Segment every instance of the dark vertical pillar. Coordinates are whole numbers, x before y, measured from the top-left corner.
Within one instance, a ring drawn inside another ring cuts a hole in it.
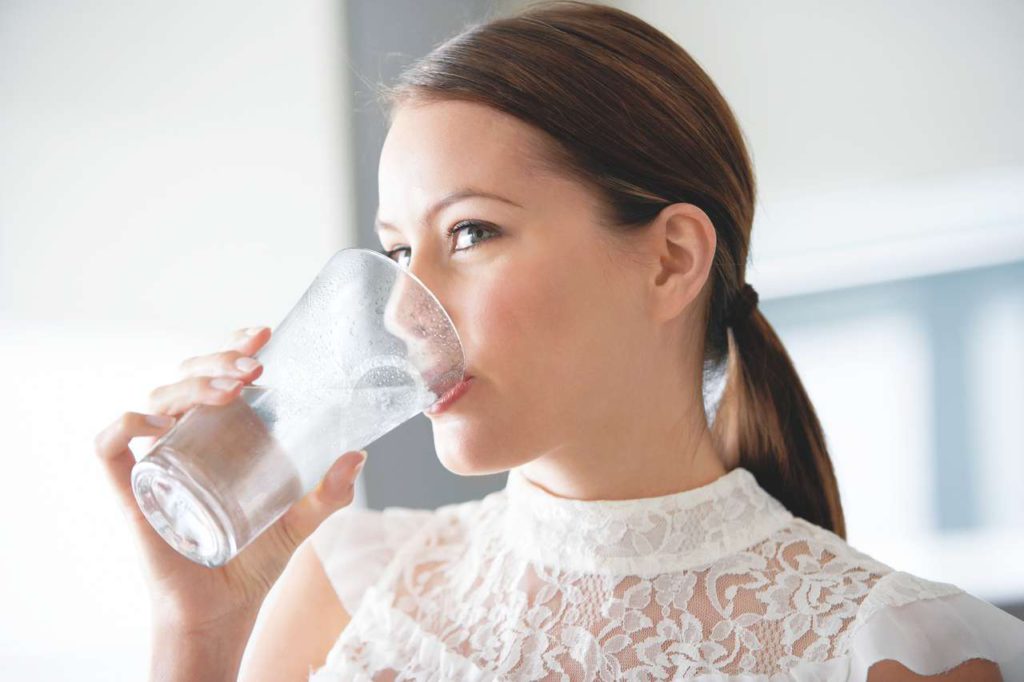
[[[495,0],[352,0],[342,3],[346,21],[348,53],[343,65],[352,88],[352,128],[350,132],[353,152],[358,247],[380,248],[372,227],[378,200],[377,173],[380,150],[386,134],[385,114],[378,105],[374,89],[378,83],[391,83],[403,68],[470,23],[486,20],[500,11],[500,3]],[[363,474],[367,505],[375,510],[390,506],[434,508],[442,504],[478,498],[504,486],[506,474],[477,477],[462,477],[448,471],[439,463],[434,449],[430,421],[423,415],[418,415],[367,447],[369,457]]]

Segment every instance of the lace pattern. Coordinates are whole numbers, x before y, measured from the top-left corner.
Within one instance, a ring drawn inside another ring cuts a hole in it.
[[[406,542],[364,600],[329,655],[327,669],[347,669],[347,679],[431,680],[435,679],[614,680],[723,679],[777,679],[799,664],[836,662],[845,654],[850,635],[878,608],[928,596],[952,594],[956,587],[915,579],[861,553],[833,533],[795,517],[758,485],[751,472],[738,467],[704,487],[662,497],[623,501],[579,501],[553,497],[512,470],[506,489],[478,501],[444,507]]]

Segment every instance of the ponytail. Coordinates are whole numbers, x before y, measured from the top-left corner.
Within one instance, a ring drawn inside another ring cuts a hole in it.
[[[837,483],[821,425],[788,353],[773,329],[759,310],[755,309],[748,315],[738,316],[728,328],[728,354],[725,384],[712,430],[720,446],[727,468],[744,467],[754,475],[760,485],[795,515],[846,538],[845,523]]]

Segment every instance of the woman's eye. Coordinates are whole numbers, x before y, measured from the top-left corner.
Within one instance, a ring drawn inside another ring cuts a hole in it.
[[[480,235],[490,235],[497,236],[498,232],[496,229],[475,221],[464,221],[454,225],[446,231],[449,239],[455,234],[464,234],[477,237],[477,241],[468,244],[464,244],[460,247],[456,245],[455,251],[465,251],[477,246],[483,241],[488,241],[491,237],[480,239]],[[411,254],[411,248],[403,246],[387,251],[382,251],[383,254],[395,261],[395,255],[404,252],[408,255]],[[456,238],[457,245],[459,240]]]
[[[406,247],[402,247],[386,252],[386,255],[394,260],[395,260],[394,254],[410,250]]]
[[[474,221],[462,221],[464,222],[458,223],[448,230],[449,237],[457,233],[472,235],[487,235],[496,234],[496,230],[485,225]],[[467,245],[461,248],[457,248],[454,250],[465,250],[475,247],[482,241],[488,240],[484,239]]]

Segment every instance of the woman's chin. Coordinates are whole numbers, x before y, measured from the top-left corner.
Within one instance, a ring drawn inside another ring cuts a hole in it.
[[[450,438],[450,434],[439,435],[435,429],[435,450],[439,460],[445,468],[456,475],[465,476],[481,476],[504,472],[513,466],[505,463],[499,451],[493,446],[479,445],[468,438]]]
[[[438,453],[438,459],[447,470],[459,476],[476,476],[496,473],[503,470],[499,467],[495,468],[494,463],[487,458],[485,453],[462,447],[456,447],[451,450]]]

